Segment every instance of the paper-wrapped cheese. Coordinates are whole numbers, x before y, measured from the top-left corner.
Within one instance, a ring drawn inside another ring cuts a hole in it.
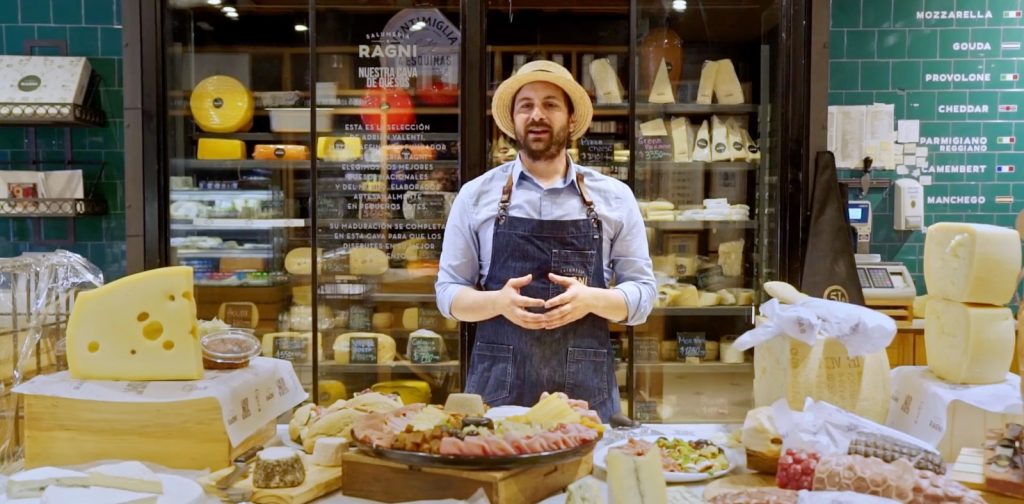
[[[924,260],[924,277],[929,295],[954,301],[994,305],[1003,305],[1009,302],[1017,287],[1017,276],[1021,269],[1021,237],[1015,230],[991,225],[956,222],[941,222],[929,226],[925,235]]]
[[[887,352],[882,351],[863,357],[850,357],[844,345],[836,339],[819,335],[815,344],[811,346],[786,336],[773,338],[758,345],[754,350],[754,406],[767,406],[784,397],[792,409],[801,411],[806,397],[827,402],[879,423],[884,423],[887,417],[891,387]],[[725,353],[723,342],[723,362]]]
[[[343,334],[337,337],[333,345],[334,355],[335,361],[342,364],[349,364],[351,361],[351,356],[353,352],[353,338],[358,342],[361,340],[374,340],[372,344],[376,349],[376,364],[386,364],[394,361],[396,354],[396,342],[391,336],[384,334],[364,332],[353,332]],[[360,358],[369,358],[373,356],[360,355]]]
[[[193,118],[198,126],[204,131],[214,133],[235,133],[248,127],[252,121],[255,105],[252,95],[242,83],[232,77],[221,75],[215,75],[200,81],[192,91],[190,98],[190,108]]]
[[[746,161],[748,158],[747,146],[743,136],[743,133],[740,126],[730,125],[727,127],[728,133],[728,145],[731,161]]]
[[[758,162],[761,158],[759,147],[747,131],[746,128],[740,128],[739,130],[742,136],[742,140],[746,147],[747,153],[747,162]]]
[[[727,144],[729,141],[728,130],[724,122],[717,116],[712,116],[711,148],[710,157],[710,161],[726,161],[730,160],[730,150]]]
[[[708,126],[708,121],[706,120],[702,122],[702,123],[697,133],[692,155],[692,160],[696,162],[704,162],[711,161],[711,138]]]
[[[745,101],[740,83],[733,65],[732,61],[728,59],[725,59],[716,61],[716,72],[714,88],[715,97],[718,103],[723,104],[741,104]]]
[[[702,66],[698,88],[696,104],[711,104],[712,102],[718,67],[716,61],[705,61]]]
[[[926,310],[929,297],[926,293],[925,295],[915,297],[912,306],[912,310],[914,318],[925,318],[927,312]]]
[[[639,126],[641,136],[665,136],[669,134],[665,126],[665,121],[659,118],[643,122]]]
[[[671,118],[670,124],[672,136],[673,152],[673,161],[678,162],[687,162],[691,161],[691,149],[693,145],[693,139],[689,137],[690,127],[690,123],[687,117],[683,116]]]
[[[743,252],[745,241],[741,239],[725,242],[720,244],[718,250],[718,264],[722,267],[722,271],[725,276],[735,277],[743,274]]]
[[[649,103],[675,103],[674,95],[666,61],[663,57],[656,73],[649,97]]]
[[[925,318],[925,345],[928,367],[936,376],[948,382],[960,384],[987,384],[1003,382],[1010,369],[1015,346],[1015,321],[1010,308],[965,304],[932,296],[928,302],[927,314]]]
[[[621,104],[623,101],[623,88],[616,72],[608,58],[600,58],[592,61],[589,68],[590,75],[595,85],[596,91],[596,103],[601,104]]]

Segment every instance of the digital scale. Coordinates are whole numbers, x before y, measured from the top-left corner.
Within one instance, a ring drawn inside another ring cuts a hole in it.
[[[889,304],[893,301],[903,301],[907,303],[912,303],[917,294],[913,279],[905,265],[898,262],[882,262],[877,254],[856,254],[856,269],[865,300],[868,305],[875,304]]]
[[[850,201],[847,206],[848,218],[850,224],[856,231],[856,244],[855,249],[857,254],[868,254],[870,249],[872,218],[871,203],[868,201]]]

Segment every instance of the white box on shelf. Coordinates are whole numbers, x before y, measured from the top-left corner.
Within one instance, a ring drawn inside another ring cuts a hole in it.
[[[91,65],[85,57],[45,56],[25,56],[3,55],[0,59],[0,103],[27,103],[82,104],[91,76]]]
[[[270,131],[277,132],[302,133],[310,131],[310,108],[277,108],[275,109],[269,109],[270,123]],[[316,127],[318,132],[328,132],[332,131],[332,125],[333,109],[329,108],[317,108]]]

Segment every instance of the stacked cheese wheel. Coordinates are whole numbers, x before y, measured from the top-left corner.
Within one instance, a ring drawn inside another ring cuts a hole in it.
[[[956,384],[987,384],[1003,382],[1010,368],[1015,344],[1015,322],[1010,309],[1006,307],[1017,287],[1017,278],[1021,268],[1021,238],[1015,230],[990,225],[946,222],[929,226],[926,236],[924,260],[925,282],[929,293],[925,316],[925,341],[929,370],[941,379]]]

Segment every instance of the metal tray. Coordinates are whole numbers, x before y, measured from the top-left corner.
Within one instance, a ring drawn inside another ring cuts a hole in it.
[[[492,470],[493,469],[509,469],[564,462],[584,457],[592,452],[601,439],[597,439],[573,448],[566,450],[511,456],[461,456],[439,455],[426,453],[379,448],[356,440],[356,446],[363,452],[390,461],[418,467]]]

